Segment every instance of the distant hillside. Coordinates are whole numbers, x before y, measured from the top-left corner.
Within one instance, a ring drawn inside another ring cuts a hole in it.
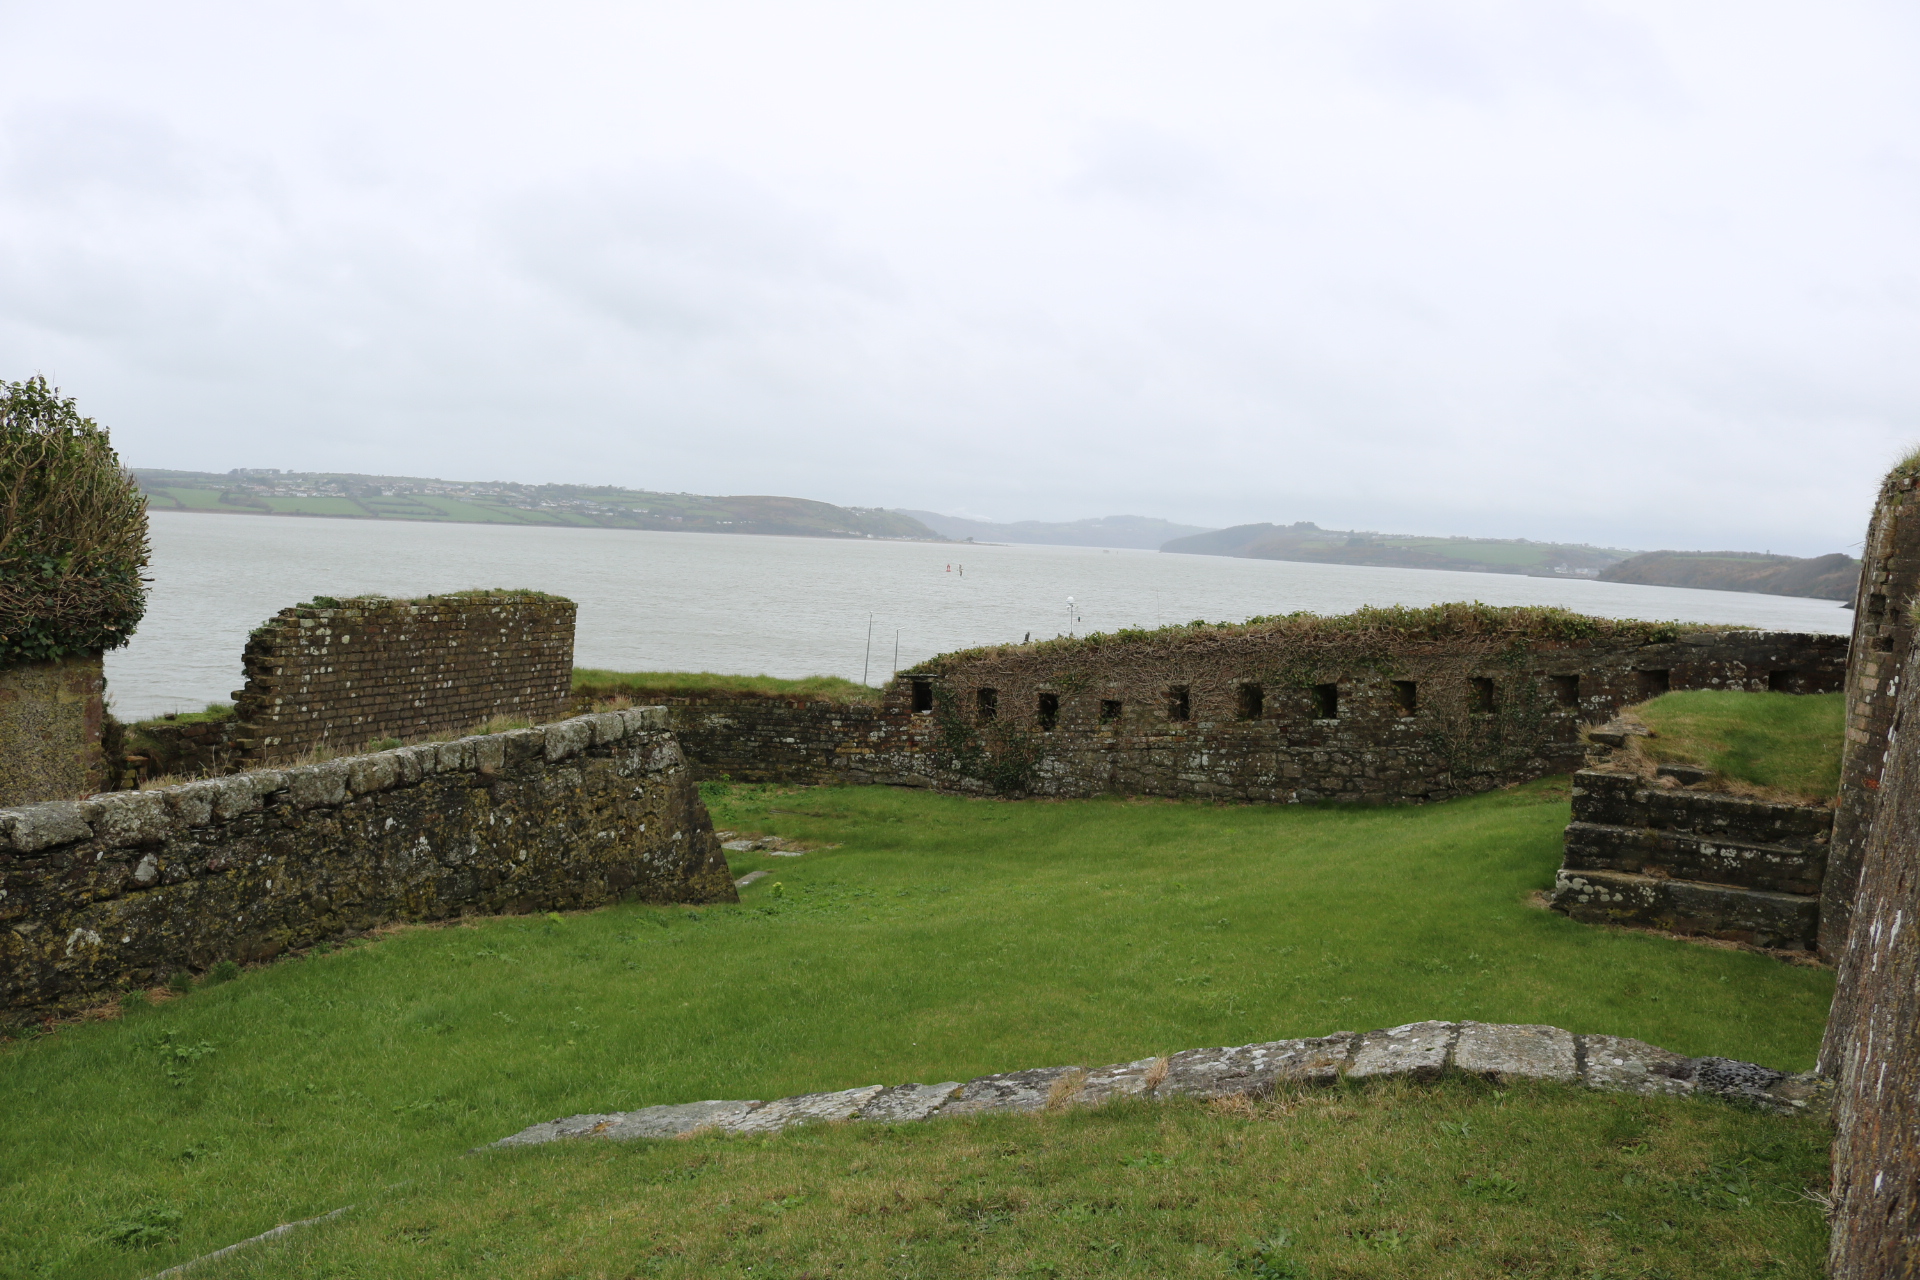
[[[1809,559],[1747,552],[1691,552],[1657,551],[1639,554],[1606,568],[1599,576],[1604,581],[1761,593],[1844,601],[1852,600],[1859,575],[1861,562],[1839,552]]]
[[[1601,570],[1633,554],[1629,551],[1576,544],[1552,544],[1519,539],[1513,540],[1378,534],[1373,532],[1322,530],[1309,521],[1285,526],[1264,523],[1238,526],[1168,541],[1162,551],[1308,562],[1579,577],[1603,576]]]
[[[930,512],[895,509],[897,514],[913,518],[941,535],[950,539],[1014,543],[1156,549],[1172,538],[1207,532],[1201,527],[1182,525],[1156,518],[1122,515],[1060,523],[1033,521],[998,523],[972,520]]]
[[[643,529],[824,537],[941,540],[939,535],[910,517],[876,508],[846,508],[804,499],[772,496],[713,496],[659,493],[601,486],[525,485],[506,482],[456,482],[425,478],[248,470],[221,474],[134,468],[151,509],[343,518]]]

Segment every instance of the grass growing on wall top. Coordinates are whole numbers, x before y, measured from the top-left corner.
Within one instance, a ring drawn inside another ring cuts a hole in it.
[[[793,679],[698,672],[617,672],[599,669],[574,668],[572,689],[577,697],[598,700],[622,696],[639,702],[649,695],[664,697],[684,697],[705,695],[732,696],[796,697],[822,701],[878,704],[883,690],[833,676],[816,676]]]
[[[1655,731],[1657,737],[1633,740],[1636,751],[1657,763],[1678,762],[1708,767],[1730,780],[1790,797],[1813,800],[1830,799],[1837,794],[1844,729],[1844,695],[1698,690],[1668,693],[1632,708],[1632,715]]]
[[[554,1116],[705,1098],[751,1098],[1068,1063],[1096,1066],[1179,1049],[1384,1026],[1430,1017],[1549,1023],[1798,1070],[1812,1064],[1832,977],[1751,954],[1572,924],[1525,901],[1553,880],[1568,812],[1564,779],[1437,806],[1367,809],[1148,801],[997,802],[889,789],[707,786],[719,826],[842,845],[791,859],[749,854],[734,870],[771,869],[733,908],[617,907],[582,915],[474,920],[277,963],[166,1003],[0,1050],[0,1107],[10,1118],[0,1170],[0,1274],[136,1278],[283,1222],[353,1203],[412,1206],[368,1219],[420,1245],[406,1271],[340,1254],[295,1275],[648,1275],[644,1241],[615,1269],[600,1252],[573,1271],[562,1263],[598,1214],[671,1239],[707,1222],[744,1248],[764,1209],[717,1203],[768,1184],[744,1167],[712,1187],[642,1162],[610,1166],[611,1177],[650,1178],[659,1218],[637,1218],[596,1171],[616,1150],[538,1156],[515,1168],[463,1156],[470,1147]],[[1656,1192],[1608,1189],[1616,1146],[1593,1103],[1581,1102],[1529,1140],[1576,1167],[1550,1178],[1545,1155],[1445,1156],[1430,1175],[1451,1188],[1469,1167],[1515,1181],[1517,1204],[1552,1209],[1600,1187],[1636,1231],[1690,1231],[1703,1164],[1659,1171],[1681,1217],[1649,1210]],[[1447,1135],[1414,1105],[1380,1133],[1371,1183],[1334,1186],[1325,1202],[1376,1205],[1355,1227],[1401,1234],[1430,1260],[1442,1221],[1417,1166]],[[1023,1163],[1051,1169],[1050,1157],[1014,1155],[976,1184],[967,1157],[935,1155],[911,1177],[948,1186],[954,1214],[979,1187],[980,1221],[1021,1221],[995,1204]],[[1137,1206],[1161,1196],[1209,1249],[1217,1231],[1189,1199],[1212,1185],[1198,1170],[1140,1199],[1073,1189],[1061,1202]],[[807,1214],[827,1213],[851,1146],[773,1178],[820,1188]],[[128,1251],[109,1236],[148,1208],[180,1214],[175,1239]],[[1214,1140],[1157,1135],[1152,1117],[1114,1141],[1142,1157]],[[495,1237],[554,1243],[554,1257],[501,1254]],[[1771,1190],[1742,1192],[1762,1214],[1784,1214]],[[1501,1121],[1460,1113],[1478,1142]],[[1496,1197],[1484,1211],[1534,1221]],[[1738,1139],[1708,1148],[1737,1163]],[[1728,1274],[1709,1256],[1690,1275]],[[1580,1233],[1627,1232],[1580,1219]],[[1484,1212],[1471,1197],[1455,1223]]]
[[[1322,615],[1304,611],[1255,617],[1241,623],[1196,621],[1154,629],[1130,628],[1078,637],[1061,637],[1019,645],[988,646],[941,655],[912,669],[913,674],[936,674],[951,662],[1028,652],[1059,658],[1096,655],[1099,651],[1125,647],[1162,649],[1207,647],[1229,638],[1251,636],[1301,646],[1360,651],[1392,646],[1471,642],[1495,648],[1536,643],[1664,643],[1686,632],[1725,629],[1699,624],[1603,618],[1552,606],[1491,606],[1475,601],[1419,606],[1363,607],[1345,615]]]

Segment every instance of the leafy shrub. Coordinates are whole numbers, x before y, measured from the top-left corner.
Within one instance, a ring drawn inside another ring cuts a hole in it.
[[[229,959],[219,961],[211,967],[205,979],[206,985],[217,985],[232,981],[240,975],[240,969],[237,963]]]
[[[145,501],[136,482],[122,467],[104,429],[79,413],[73,402],[37,376],[21,383],[0,382],[0,667],[110,649],[125,644],[145,611],[145,587],[140,575],[149,558]]]

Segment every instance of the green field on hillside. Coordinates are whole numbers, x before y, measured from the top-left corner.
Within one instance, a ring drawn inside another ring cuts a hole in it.
[[[841,846],[790,859],[751,854],[735,870],[771,869],[736,908],[643,907],[424,927],[280,962],[109,1021],[73,1025],[1,1050],[0,1275],[140,1277],[284,1222],[355,1203],[357,1212],[265,1252],[195,1274],[324,1277],[842,1274],[824,1259],[868,1254],[848,1275],[1501,1275],[1817,1275],[1818,1213],[1796,1191],[1818,1181],[1819,1129],[1694,1102],[1647,1102],[1567,1091],[1445,1086],[1431,1097],[1358,1090],[1277,1118],[1175,1107],[1164,1112],[951,1122],[898,1131],[465,1155],[474,1146],[554,1116],[705,1098],[756,1097],[1072,1063],[1094,1066],[1192,1047],[1385,1026],[1430,1017],[1542,1022],[1802,1070],[1813,1061],[1832,977],[1752,954],[1576,925],[1527,901],[1551,882],[1568,813],[1564,780],[1419,808],[1247,807],[1152,801],[1005,802],[878,788],[707,788],[721,826]],[[1254,1246],[1284,1231],[1293,1242],[1264,1263]]]

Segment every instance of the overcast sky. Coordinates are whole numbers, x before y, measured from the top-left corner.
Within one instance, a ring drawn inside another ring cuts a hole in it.
[[[715,493],[776,493],[1018,520],[1140,513],[1205,525],[1309,519],[1325,526],[1816,554],[1858,544],[1876,477],[1920,432],[1920,10],[1898,3],[1723,0],[1262,3],[575,3],[0,3],[0,378],[47,373],[108,427],[130,465],[219,470],[242,466],[590,483]]]

